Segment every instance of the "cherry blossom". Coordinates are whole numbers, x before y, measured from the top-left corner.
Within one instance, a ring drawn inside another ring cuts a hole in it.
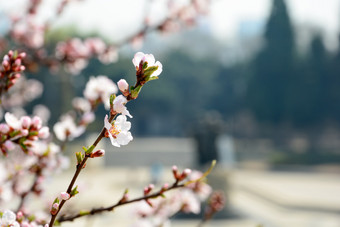
[[[119,89],[126,97],[125,93],[128,92],[129,88],[129,85],[125,79],[120,79],[117,83]]]
[[[1,218],[0,219],[0,226],[4,226],[8,227],[6,226],[16,227],[20,227],[19,223],[16,220],[16,214],[13,212],[9,210],[5,210],[3,213]]]
[[[111,80],[107,77],[102,75],[95,77],[90,77],[90,79],[86,85],[84,92],[84,97],[88,99],[91,102],[95,103],[99,101],[103,102],[106,109],[110,109],[110,102],[109,104],[110,96],[113,94],[117,93],[118,91],[117,85]]]
[[[158,60],[156,63],[154,56],[151,54],[145,54],[142,52],[137,52],[134,56],[133,60],[132,61],[137,71],[142,70],[141,67],[146,70],[149,68],[154,66],[158,68],[152,73],[153,74],[149,77],[156,77],[160,75],[162,71],[162,65]],[[145,64],[146,62],[146,66],[145,68]]]
[[[107,137],[109,137],[112,145],[118,147],[120,147],[120,145],[127,145],[133,138],[130,132],[131,124],[132,123],[128,122],[125,115],[119,115],[116,119],[116,120],[111,123],[108,121],[108,117],[106,114],[104,121],[104,125],[107,130]]]
[[[69,115],[65,115],[61,117],[61,121],[57,122],[54,126],[53,129],[56,136],[59,140],[64,141],[67,139],[68,140],[72,140],[80,136],[80,135],[84,133],[85,129],[85,127],[76,125],[73,118]]]
[[[127,99],[122,95],[120,95],[116,97],[113,102],[113,110],[117,113],[121,113],[121,114],[129,116],[131,119],[132,117],[132,116],[127,109],[125,105],[127,103]]]

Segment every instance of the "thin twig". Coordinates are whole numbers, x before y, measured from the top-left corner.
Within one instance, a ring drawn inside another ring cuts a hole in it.
[[[85,165],[89,157],[89,156],[86,155],[82,162],[78,164],[76,170],[70,183],[68,187],[66,192],[69,194],[70,194],[77,179],[81,171]],[[66,201],[67,200],[62,200],[59,205],[58,212],[57,210],[56,214],[52,215],[51,218],[49,225],[49,227],[53,227],[53,225],[58,214],[62,208]],[[94,149],[97,145],[105,135],[105,127],[103,127],[103,128],[95,141],[92,146],[93,146]],[[111,122],[114,118],[117,115],[110,115],[109,122]]]
[[[59,223],[69,221],[73,221],[78,218],[90,215],[100,214],[99,213],[112,211],[117,207],[121,206],[140,201],[156,198],[163,195],[166,192],[175,189],[183,187],[185,187],[185,184],[178,184],[178,182],[175,182],[172,186],[166,189],[161,189],[157,192],[130,200],[122,201],[121,200],[112,206],[99,208],[95,208],[89,211],[81,212],[75,215],[71,216],[61,216],[58,220]]]

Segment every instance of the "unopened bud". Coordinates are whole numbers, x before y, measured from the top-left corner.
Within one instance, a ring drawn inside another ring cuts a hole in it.
[[[62,200],[68,200],[70,198],[70,194],[69,194],[66,192],[61,192],[60,196]]]
[[[18,57],[23,58],[27,57],[26,56],[26,54],[27,53],[23,52],[19,54]]]
[[[22,129],[21,131],[21,135],[25,137],[26,136],[30,133],[29,132],[27,129]]]
[[[23,116],[23,118],[22,116],[20,120],[21,122],[22,128],[24,129],[28,129],[30,127],[31,123],[31,118],[27,116]]]
[[[183,172],[183,175],[187,176],[191,174],[192,170],[187,168],[187,170],[186,168]]]
[[[42,125],[42,121],[41,120],[38,116],[34,116],[32,120],[32,124],[36,129],[40,129]]]
[[[52,206],[50,213],[53,215],[56,215],[58,211],[59,207],[59,204],[58,203],[54,203]]]
[[[167,183],[165,183],[162,187],[160,192],[162,193],[166,191],[169,187],[169,184]]]
[[[14,64],[18,66],[22,64],[20,63],[22,63],[20,58],[17,58],[14,62]]]
[[[6,71],[10,69],[10,66],[8,61],[6,60],[5,59],[2,63],[3,66]]]
[[[123,94],[125,96],[129,94],[128,89],[129,91],[129,85],[125,79],[120,79],[117,83],[119,89]]]
[[[50,134],[49,129],[49,128],[45,126],[46,127],[43,127],[39,130],[38,135],[39,138],[44,139],[48,138]]]
[[[189,168],[185,169],[179,177],[179,180],[184,180],[187,176],[191,174],[192,170],[191,172],[191,169],[187,169]]]
[[[10,140],[6,140],[6,141],[3,145],[7,151],[8,149],[9,151],[14,149],[15,148],[15,144],[11,141]]]
[[[101,157],[105,155],[105,150],[101,149],[96,151],[92,153],[91,152],[90,158],[92,158]]]
[[[16,220],[22,220],[24,217],[24,215],[22,211],[18,211],[20,212],[17,212],[16,218],[18,219]]]
[[[8,125],[4,123],[1,123],[0,126],[0,133],[5,134],[7,134],[8,133],[10,129]]]
[[[154,185],[153,184],[149,184],[149,186],[144,188],[144,195],[148,195],[154,188]]]
[[[177,181],[179,177],[178,174],[178,169],[176,165],[174,165],[173,167],[172,165],[172,170],[174,178],[175,178]]]

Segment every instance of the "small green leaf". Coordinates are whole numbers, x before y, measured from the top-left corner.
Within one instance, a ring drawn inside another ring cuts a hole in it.
[[[142,86],[140,85],[139,84],[136,88],[132,89],[131,90],[131,94],[132,98],[137,98],[139,94],[139,93],[141,90]]]
[[[80,164],[83,160],[83,156],[81,152],[76,152],[77,163]]]
[[[150,66],[152,67],[148,67],[144,72],[145,77],[150,77],[158,68],[158,66]]]
[[[92,153],[95,147],[92,145],[84,152],[89,155],[90,154]]]
[[[60,202],[58,197],[56,197],[53,203],[54,204],[55,203],[59,204],[59,202]]]
[[[35,220],[35,217],[36,216],[32,215],[28,217],[28,219],[31,223],[32,222]]]
[[[144,62],[142,68],[145,69],[148,67],[148,62]]]
[[[113,106],[113,102],[116,97],[115,93],[114,95],[113,93],[110,97],[110,105],[111,109]]]
[[[74,196],[80,192],[77,190],[78,185],[77,187],[76,185],[76,187],[72,189],[71,194],[70,192],[71,197]]]
[[[91,214],[90,213],[90,211],[81,211],[80,210],[79,215],[83,216]]]

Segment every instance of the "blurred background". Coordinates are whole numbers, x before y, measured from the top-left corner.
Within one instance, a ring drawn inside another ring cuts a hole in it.
[[[98,59],[91,59],[88,66],[76,76],[54,75],[46,68],[33,73],[26,73],[27,77],[39,79],[46,88],[41,96],[25,107],[30,114],[34,105],[42,103],[51,110],[50,126],[54,124],[60,115],[71,108],[71,97],[81,95],[88,79],[93,75],[107,75],[114,81],[124,78],[132,84],[136,74],[131,60],[135,52],[152,53],[163,65],[163,72],[158,80],[146,85],[137,101],[128,103],[128,108],[135,118],[131,118],[134,141],[119,152],[109,152],[111,148],[107,143],[107,153],[104,159],[94,165],[118,170],[125,174],[131,173],[131,168],[140,172],[142,177],[127,181],[143,185],[151,180],[160,181],[173,164],[185,167],[205,169],[213,159],[217,159],[218,165],[208,182],[216,188],[224,190],[227,196],[227,206],[210,226],[277,226],[340,227],[340,221],[340,164],[340,51],[339,42],[340,0],[257,0],[251,1],[213,0],[206,7],[207,13],[198,15],[195,21],[186,28],[169,32],[151,31],[143,35],[142,40],[125,41],[142,28],[146,18],[150,24],[163,20],[168,11],[167,1],[146,1],[128,0],[124,1],[85,0],[71,2],[62,14],[52,24],[46,35],[47,49],[55,46],[57,42],[76,36],[82,38],[100,36],[107,42],[119,45],[118,60],[115,64],[102,64]],[[20,5],[23,1],[0,1],[0,35],[8,30],[8,12],[20,12]],[[96,121],[89,126],[89,131],[95,136],[103,124],[104,108],[98,108]],[[50,13],[55,1],[50,0],[42,4],[41,21],[51,17]],[[86,141],[92,141],[93,135],[86,134],[69,146],[76,149]],[[194,224],[176,219],[173,226],[195,226]]]

